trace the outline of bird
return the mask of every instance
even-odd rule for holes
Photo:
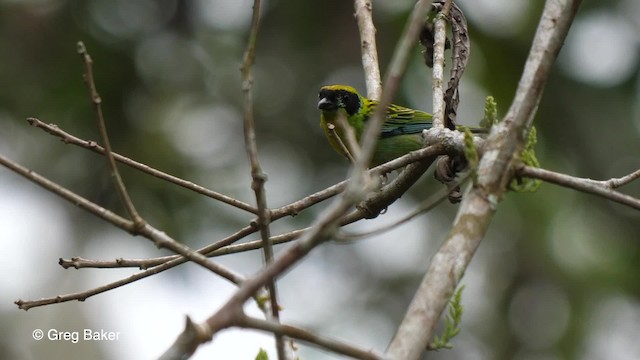
[[[361,96],[356,89],[347,85],[328,85],[320,88],[319,95],[318,109],[321,111],[320,124],[330,144],[335,151],[349,159],[350,155],[340,141],[346,138],[346,133],[338,123],[340,116],[344,116],[349,126],[353,129],[356,140],[359,142],[367,122],[380,102]],[[374,167],[423,147],[422,131],[432,127],[432,115],[426,112],[392,104],[387,107],[387,109],[384,122],[369,167]]]

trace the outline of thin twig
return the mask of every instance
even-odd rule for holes
[[[249,212],[256,214],[258,210],[251,205],[166,173],[116,153],[112,153],[116,160],[130,167],[204,195]],[[113,261],[107,261],[91,260],[75,257],[69,260],[61,258],[61,265],[66,268],[71,267],[77,268],[90,267],[106,268],[117,267],[137,267],[145,269],[176,259],[179,255],[167,256],[149,259],[117,259]],[[291,215],[296,215],[305,209],[334,196],[343,191],[347,181],[346,180],[307,196],[302,199],[276,209],[272,209],[272,221]],[[53,124],[47,124],[36,118],[27,118],[29,124],[59,138],[65,143],[75,145],[103,155],[105,154],[104,148],[93,141],[81,139],[66,132]],[[431,154],[442,155],[442,148],[426,148],[412,152],[371,169],[370,174],[375,175],[383,175],[425,158]],[[220,249],[217,242],[198,251],[213,256],[261,248],[253,242],[247,244],[240,244],[228,249]],[[230,243],[227,237],[221,241],[230,244],[253,232],[248,228],[244,228],[239,232],[245,235],[241,237],[231,236],[232,240]],[[287,239],[286,242],[294,239]]]
[[[445,53],[446,33],[447,19],[452,0],[447,0],[441,12],[436,17],[434,27],[433,66],[432,75],[433,123],[433,127],[445,127],[445,119],[444,84],[444,65]]]
[[[163,232],[156,229],[148,224],[144,224],[142,228],[138,228],[135,223],[120,216],[96,204],[28,169],[23,167],[0,155],[0,164],[40,186],[102,219],[128,232],[139,234],[148,239],[153,241],[159,248],[165,248],[169,249],[227,279],[234,283],[238,284],[244,280],[242,276],[229,269],[210,261],[203,255],[178,242],[167,235]],[[66,296],[59,296],[54,298],[40,300],[35,302],[18,300],[16,303],[21,309],[27,310],[32,307],[54,303],[65,301],[82,299],[78,297]]]
[[[372,17],[372,4],[371,0],[354,0],[355,15],[359,29],[360,37],[363,69],[365,74],[365,78],[367,90],[367,98],[379,100],[382,92],[382,85],[378,59],[376,41],[375,37],[376,31]]]
[[[325,349],[332,351],[336,353],[357,359],[370,360],[380,360],[385,359],[379,354],[377,354],[370,350],[365,350],[349,344],[333,339],[324,337],[304,329],[293,326],[255,318],[244,315],[239,318],[238,325],[240,327],[266,331],[271,333],[294,338]]]
[[[68,259],[60,259],[59,264],[65,268],[112,268],[135,267],[146,269],[179,259],[180,255],[167,256],[145,259],[126,259],[120,258],[113,260],[94,260],[75,257]],[[346,216],[340,224],[345,225],[362,219],[369,215],[371,211],[365,211],[369,205],[378,208],[382,204],[389,204],[397,198],[409,188],[422,173],[411,177],[411,181],[406,181],[404,171],[394,181],[387,185],[373,197],[362,204],[361,209]],[[238,240],[255,232],[255,228],[247,226],[234,234],[197,250],[209,257],[213,257],[260,249],[262,245],[262,240],[254,240],[239,244],[233,244]],[[346,180],[285,206],[272,210],[272,222],[285,216],[297,214],[305,209],[340,193],[349,181]],[[371,169],[369,173],[373,176],[388,173],[396,169],[445,153],[441,143],[417,150]],[[275,245],[286,243],[297,239],[310,228],[306,227],[270,237],[270,242]],[[184,263],[184,261],[176,264],[177,265]]]
[[[397,88],[401,76],[404,72],[409,56],[409,52],[416,43],[422,22],[430,5],[429,1],[421,1],[414,9],[411,18],[395,52],[390,66],[388,86],[384,89],[381,103],[373,117],[369,122],[363,138],[362,154],[355,162],[346,191],[342,196],[320,215],[311,227],[300,240],[285,250],[280,257],[253,277],[244,282],[236,292],[219,310],[206,320],[208,328],[212,330],[212,334],[219,330],[233,325],[233,320],[241,312],[244,302],[258,289],[305,257],[314,247],[327,240],[333,235],[337,226],[348,209],[366,194],[371,185],[368,179],[367,167],[371,159],[383,120],[382,112],[385,106],[390,103],[393,94]]]
[[[185,263],[189,261],[185,256],[175,255],[172,259],[161,264],[150,268],[146,270],[132,275],[126,278],[115,281],[95,288],[80,292],[49,298],[42,299],[32,303],[31,307],[76,300],[83,301],[88,298],[99,294],[134,282],[159,273]],[[210,248],[214,245],[222,246],[223,242],[231,243],[255,231],[254,227],[245,227],[234,234],[214,244],[198,250],[201,253],[207,253],[206,249]],[[63,263],[73,266],[73,262],[70,262],[60,259],[60,264],[64,267]]]
[[[640,170],[619,179],[612,179],[604,181],[598,181],[590,179],[576,177],[539,168],[527,166],[522,166],[517,173],[519,176],[539,179],[565,187],[600,196],[609,200],[640,210],[640,199],[612,190],[612,185],[617,185],[623,183],[627,183],[638,177]]]
[[[602,181],[602,185],[608,188],[613,189],[620,187],[640,178],[640,169],[632,173],[622,177],[618,178],[614,178],[604,181]]]
[[[340,232],[336,235],[336,239],[342,241],[352,241],[378,235],[391,230],[404,224],[418,216],[427,212],[433,209],[448,197],[449,189],[444,187],[423,201],[412,211],[389,224],[381,226],[381,227],[363,232],[358,233],[344,232]],[[459,180],[454,182],[452,186],[457,186],[461,185],[469,178],[469,174],[461,176]]]
[[[191,338],[190,342],[195,345],[210,341],[212,336],[218,331],[235,325],[242,312],[243,305],[251,295],[274,278],[288,269],[309,253],[312,249],[320,243],[327,240],[333,233],[333,225],[339,217],[343,213],[349,208],[349,202],[342,197],[322,214],[311,228],[300,240],[284,251],[275,261],[268,265],[257,274],[243,283],[235,293],[222,307],[206,320],[206,327],[212,330],[208,338]],[[172,346],[165,353],[176,353]],[[186,358],[187,354],[184,355],[181,359]]]
[[[353,127],[349,124],[345,115],[342,111],[337,114],[337,124],[346,141],[346,144],[338,135],[337,138],[341,146],[346,146],[349,155],[352,161],[352,164],[355,163],[355,159],[359,158],[361,153],[360,145],[359,144]]]
[[[438,155],[443,154],[443,147],[439,145],[434,145],[418,150],[370,170],[372,174],[389,172],[396,168],[410,164],[399,176],[368,200],[357,210],[347,215],[339,222],[343,225],[357,221],[370,214],[369,207],[378,209],[400,197],[422,174],[428,166],[424,159],[431,159]],[[118,259],[112,263],[104,262],[95,267],[113,267],[136,266],[147,270],[138,273],[102,286],[80,292],[29,302],[30,307],[40,306],[76,300],[83,301],[90,297],[145,278],[154,275],[189,261],[186,257],[178,255],[169,256],[142,261]],[[35,183],[51,191],[64,197],[69,196],[68,200],[121,228],[128,231],[128,226],[133,226],[132,222],[79,197],[63,188],[57,190],[49,189],[60,186],[0,156],[0,164],[26,177],[33,177]],[[255,226],[248,226],[225,238],[198,250],[198,252],[209,256],[226,254],[250,250],[258,249],[263,245],[261,240],[252,241],[247,243],[229,246],[238,240],[256,231]],[[275,236],[271,240],[274,244],[288,242],[298,238],[310,228],[306,228]],[[313,205],[306,196],[305,200],[293,203],[293,207],[283,207],[277,216],[279,218]],[[64,268],[73,267],[77,268],[92,267],[91,261],[86,262],[79,258],[68,260],[60,259],[60,263]],[[316,194],[321,198],[328,193],[340,193],[336,189],[346,186],[346,180]],[[24,301],[19,301],[19,305],[26,306]]]
[[[145,222],[137,211],[127,191],[123,181],[119,173],[112,151],[101,106],[102,100],[96,88],[93,72],[93,61],[90,55],[89,55],[83,42],[77,42],[77,52],[82,57],[85,68],[84,80],[87,86],[91,100],[95,110],[98,127],[100,135],[111,172],[115,185],[117,191],[127,211],[135,226],[134,230],[140,229],[145,226]]]
[[[418,150],[370,170],[372,174],[386,173],[411,163],[398,177],[365,203],[360,209],[348,215],[342,220],[341,224],[351,223],[361,219],[368,215],[367,206],[379,208],[394,201],[416,181],[428,166],[416,161],[432,158],[443,153],[444,149],[440,144]],[[95,267],[113,267],[134,266],[145,268],[158,264],[149,269],[120,280],[90,290],[44,299],[31,303],[31,307],[75,300],[83,301],[90,297],[162,272],[189,261],[185,257],[177,255],[167,257],[157,258],[139,262],[132,260],[119,259],[112,264],[100,264]],[[129,226],[133,226],[131,222],[82,198],[52,182],[0,156],[0,164],[28,178],[32,177],[35,183],[59,195],[111,223],[127,231]],[[209,255],[219,255],[257,249],[262,246],[262,240],[226,247],[242,238],[256,231],[255,227],[247,226],[226,238],[199,249],[198,252]],[[329,188],[284,207],[274,217],[280,218],[297,212],[327,198],[340,192],[346,184],[346,180]],[[309,229],[307,228],[276,236],[272,238],[272,243],[283,243],[296,239]],[[60,264],[66,268],[70,267],[81,268],[85,265],[91,268],[92,262],[85,263],[83,259],[75,258],[70,260],[60,259]]]
[[[436,324],[488,228],[490,222],[509,181],[512,177],[512,162],[518,148],[522,147],[551,68],[576,13],[581,0],[570,0],[562,2],[550,0],[546,4],[513,102],[503,122],[499,123],[485,142],[485,153],[479,164],[477,184],[464,196],[452,228],[440,249],[434,256],[428,270],[421,283],[386,353],[390,357],[396,359],[418,359],[425,350],[430,341]]]
[[[147,165],[136,161],[112,151],[113,158],[117,161],[134,169],[141,171],[150,175],[193,191],[200,194],[222,202],[257,215],[257,209],[251,205],[225,195],[219,193],[194,183],[163,172]],[[27,120],[29,124],[59,138],[64,143],[78,146],[92,151],[101,155],[105,155],[105,149],[93,141],[81,139],[66,132],[54,124],[47,124],[36,118],[29,117]]]
[[[349,180],[345,180],[341,182],[292,203],[273,210],[272,213],[273,219],[288,215],[295,215],[299,213],[303,210],[338,194],[344,190]],[[444,147],[438,144],[411,152],[400,157],[378,166],[369,170],[370,176],[384,175],[413,163],[419,162],[431,157],[444,154]]]
[[[345,143],[339,135],[337,131],[336,127],[333,123],[329,123],[327,124],[327,128],[329,131],[329,136],[331,136],[336,142],[340,148],[341,152],[345,154],[351,164],[355,163],[355,158],[356,158],[351,152]]]
[[[242,80],[242,88],[244,95],[244,137],[246,149],[250,162],[252,182],[251,187],[254,191],[258,210],[257,224],[261,236],[264,261],[266,266],[273,262],[273,251],[270,239],[270,210],[267,205],[266,194],[264,185],[267,179],[259,163],[258,156],[253,108],[253,99],[252,86],[253,82],[252,69],[255,59],[256,45],[259,28],[261,0],[254,0],[250,33],[241,68]],[[275,280],[271,279],[266,285],[270,299],[269,309],[265,309],[270,317],[274,322],[279,323],[279,307]],[[285,347],[287,343],[281,334],[274,334],[275,336],[278,359],[283,360],[289,359],[289,352]]]
[[[128,232],[134,232],[134,223],[82,197],[54,182],[40,175],[35,172],[24,167],[0,155],[0,164],[47,190],[61,197],[69,202],[110,223],[119,228]]]
[[[383,90],[379,104],[368,121],[363,135],[361,165],[355,169],[361,171],[366,168],[370,161],[379,136],[380,130],[384,121],[386,109],[391,102],[399,86],[400,81],[406,69],[407,64],[409,60],[411,49],[415,48],[422,26],[423,22],[431,5],[432,0],[419,0],[413,10],[394,51],[385,80],[385,87]]]

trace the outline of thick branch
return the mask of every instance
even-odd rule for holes
[[[515,98],[504,121],[493,129],[485,145],[485,153],[480,162],[479,166],[477,186],[473,188],[465,195],[451,230],[442,246],[433,258],[426,274],[387,352],[392,359],[418,359],[425,350],[433,334],[433,330],[486,231],[512,173],[512,158],[523,145],[525,135],[534,115],[551,67],[559,51],[581,0],[558,1],[550,0],[546,3]]]

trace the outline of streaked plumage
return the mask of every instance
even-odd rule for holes
[[[388,106],[386,116],[370,166],[374,167],[422,147],[421,132],[432,127],[432,114],[392,104]],[[359,142],[366,123],[378,105],[378,101],[369,99],[362,96],[352,87],[344,85],[331,85],[320,88],[318,107],[321,111],[320,123],[332,147],[339,153],[346,156],[342,148],[336,141],[328,127],[330,123],[336,125],[339,112],[343,113],[349,124],[354,130],[357,139]],[[345,138],[339,126],[336,126],[336,132],[341,139]]]

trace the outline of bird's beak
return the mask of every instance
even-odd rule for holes
[[[320,100],[318,104],[318,109],[323,110],[335,110],[337,109],[337,105],[332,101],[328,99],[325,97]]]

